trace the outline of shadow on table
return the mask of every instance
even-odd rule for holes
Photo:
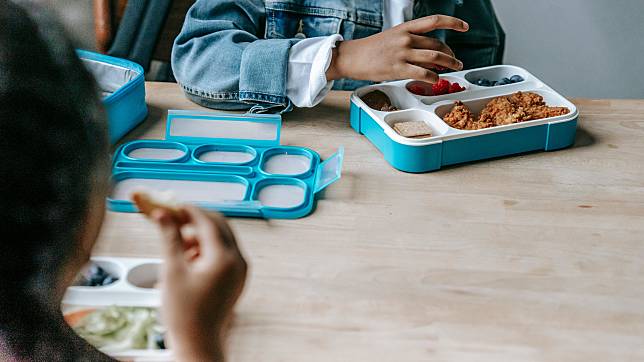
[[[577,130],[575,142],[571,148],[577,148],[588,147],[593,145],[597,142],[597,138],[593,134],[582,128],[578,128]]]

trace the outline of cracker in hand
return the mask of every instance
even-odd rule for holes
[[[181,220],[185,219],[184,214],[177,206],[169,203],[166,203],[156,200],[149,195],[143,192],[134,192],[131,197],[133,201],[141,213],[149,217],[150,217],[154,209],[161,209],[166,210],[172,214],[177,220]]]

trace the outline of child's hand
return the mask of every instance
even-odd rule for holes
[[[165,264],[161,274],[163,311],[163,316],[168,328],[170,340],[176,359],[180,361],[194,360],[205,361],[223,361],[222,332],[225,324],[243,288],[246,276],[247,266],[237,246],[234,235],[223,217],[218,214],[208,214],[196,207],[186,206],[179,210],[185,215],[178,219],[171,211],[164,209],[155,209],[152,213],[152,217],[160,226],[165,242]],[[183,236],[181,229],[186,226],[193,229],[194,236]]]
[[[326,74],[328,80],[347,78],[362,80],[382,81],[413,78],[413,79],[436,83],[439,77],[432,69],[439,67],[457,70],[462,70],[463,64],[455,58],[453,53],[447,45],[436,39],[424,36],[428,32],[439,29],[449,29],[465,33],[470,28],[467,23],[454,17],[439,15],[434,15],[407,22],[382,32],[365,38],[341,42],[333,51],[332,61]]]

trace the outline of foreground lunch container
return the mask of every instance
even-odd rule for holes
[[[351,97],[351,126],[357,132],[362,134],[374,144],[392,166],[402,171],[416,173],[435,171],[445,166],[537,150],[551,151],[567,147],[574,144],[578,114],[576,106],[524,69],[514,66],[502,65],[444,74],[440,77],[458,83],[466,88],[463,92],[437,96],[419,96],[408,91],[406,86],[411,80],[398,81],[367,86],[356,90]],[[442,119],[452,108],[455,101],[460,100],[476,114],[493,98],[509,95],[518,91],[533,92],[542,96],[547,105],[566,107],[571,111],[566,115],[471,131],[455,129],[446,124]],[[425,121],[432,130],[432,137],[421,139],[405,138],[392,129],[393,124],[401,121]],[[385,93],[399,110],[391,113],[375,110],[366,105],[362,97],[375,89]],[[477,78],[500,79],[519,74],[524,80],[518,83],[489,87],[475,85]]]
[[[158,281],[159,269],[162,265],[162,259],[111,257],[92,257],[91,261],[113,276],[119,279],[109,285],[92,287],[86,286],[72,286],[68,288],[62,302],[62,311],[65,316],[81,311],[107,308],[112,306],[153,308],[158,311],[161,306],[161,299]],[[116,351],[103,351],[111,356],[120,360],[143,361],[174,361],[171,350],[167,349],[123,349]]]

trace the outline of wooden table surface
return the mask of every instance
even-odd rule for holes
[[[325,191],[313,215],[297,220],[230,220],[251,266],[247,287],[239,305],[229,344],[230,361],[644,361],[644,100],[575,100],[581,111],[577,140],[573,148],[547,153],[541,152],[457,166],[426,174],[406,174],[393,169],[370,142],[349,128],[349,92],[334,92],[316,109],[297,110],[284,116],[282,144],[311,147],[327,158],[341,145],[347,149],[342,179]],[[109,213],[95,255],[160,256],[159,233],[141,215]],[[174,84],[148,83],[147,88],[150,117],[127,138],[163,138],[166,109],[197,109]]]

